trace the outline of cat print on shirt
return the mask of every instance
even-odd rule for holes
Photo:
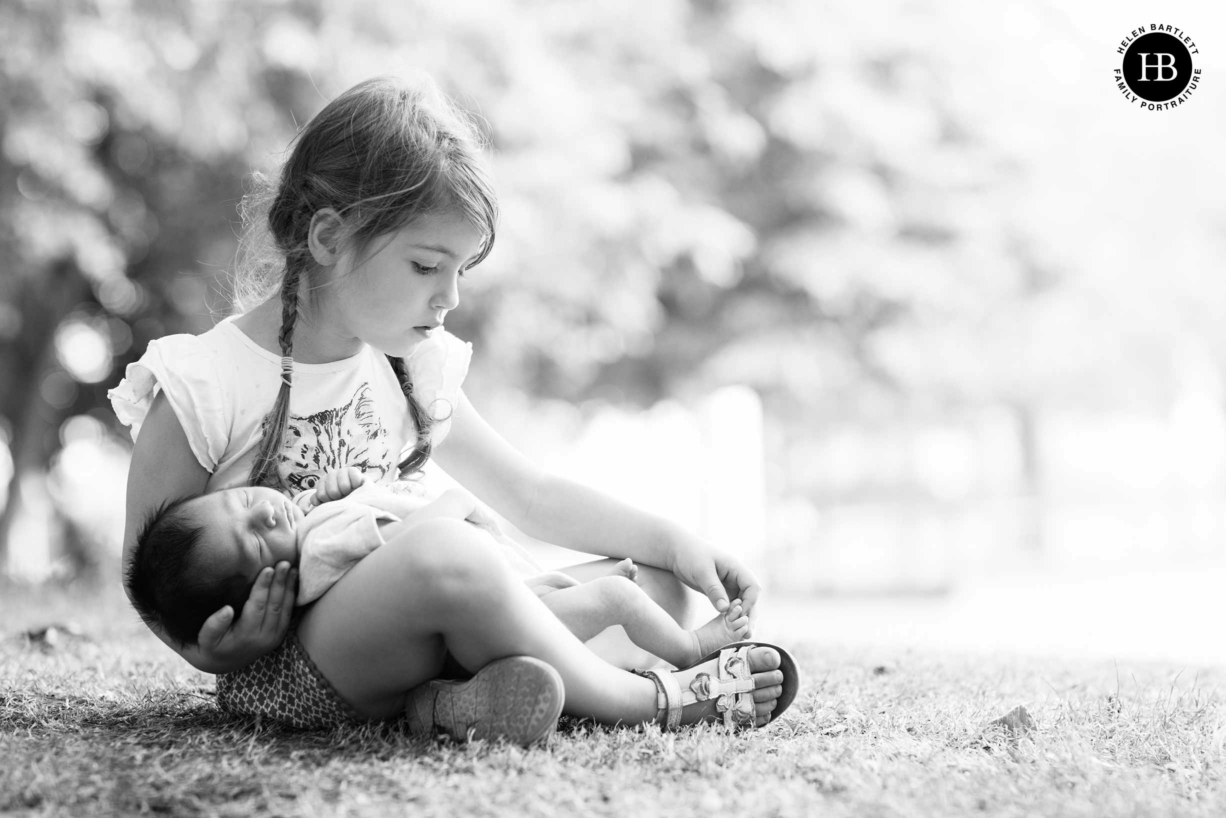
[[[288,420],[281,460],[281,469],[290,490],[295,493],[314,487],[319,478],[328,470],[356,466],[366,473],[368,480],[377,482],[396,465],[389,446],[388,435],[376,412],[369,383],[361,385],[347,404],[303,417],[291,414]]]

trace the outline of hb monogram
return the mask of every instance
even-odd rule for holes
[[[1154,79],[1161,81],[1170,81],[1176,79],[1178,75],[1178,71],[1175,66],[1175,55],[1168,53],[1141,53],[1137,55],[1141,58],[1141,72],[1140,81],[1150,81],[1149,71],[1151,67],[1157,70],[1157,75]],[[1148,58],[1152,57],[1158,58],[1155,64],[1151,65]],[[1170,69],[1170,76],[1165,75],[1166,69]]]

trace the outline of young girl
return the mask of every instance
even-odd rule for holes
[[[227,489],[176,502],[157,515],[139,539],[126,581],[129,594],[142,618],[183,644],[193,644],[209,615],[228,604],[239,606],[249,597],[260,571],[284,559],[298,568],[298,606],[313,602],[370,552],[425,520],[443,518],[469,521],[488,532],[525,577],[526,583],[571,631],[585,641],[614,625],[622,625],[633,644],[680,668],[741,638],[750,625],[738,601],[696,630],[685,630],[634,583],[638,569],[629,558],[619,563],[614,574],[581,583],[560,572],[543,573],[499,527],[495,518],[469,492],[453,487],[431,501],[413,491],[398,491],[381,484],[365,483],[363,472],[351,468],[326,472],[319,488],[299,493],[289,500],[272,488],[256,486]]]
[[[640,585],[683,624],[691,615],[687,586],[702,591],[721,613],[738,597],[752,621],[761,588],[743,563],[670,524],[567,480],[540,471],[489,427],[461,389],[471,349],[441,328],[446,315],[459,305],[459,278],[491,252],[498,208],[471,129],[432,91],[380,78],[361,83],[332,101],[299,133],[263,219],[253,219],[254,236],[270,238],[276,262],[249,264],[246,290],[258,305],[199,336],[170,336],[152,344],[111,395],[116,414],[133,429],[124,558],[130,560],[139,527],[155,508],[180,498],[242,485],[269,485],[287,493],[310,487],[327,469],[356,465],[373,481],[388,483],[433,457],[450,475],[530,536],[611,559],[568,570],[580,582],[609,572],[618,560],[629,557],[641,566]],[[764,725],[792,702],[799,682],[794,663],[783,649],[756,643],[731,647],[686,669],[635,674],[621,670],[642,659],[624,652],[624,636],[609,631],[584,646],[500,560],[490,539],[466,522],[440,519],[424,522],[370,554],[300,615],[291,618],[295,579],[288,561],[263,571],[237,622],[230,605],[209,617],[192,648],[158,635],[198,669],[217,674],[220,706],[305,727],[407,715],[411,728],[529,743],[548,735],[559,710],[605,723],[685,723],[737,716],[742,724]],[[477,673],[468,683],[439,682],[445,667]]]

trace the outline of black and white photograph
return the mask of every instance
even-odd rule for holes
[[[927,816],[1220,818],[1226,810],[1226,5],[1205,0],[824,0],[0,0],[0,815],[28,816]]]

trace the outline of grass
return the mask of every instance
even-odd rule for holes
[[[793,709],[768,730],[734,736],[707,727],[668,735],[654,728],[613,729],[568,721],[547,748],[530,750],[478,743],[466,746],[411,738],[395,727],[373,726],[307,734],[224,716],[213,706],[211,677],[191,670],[146,632],[115,592],[81,587],[39,590],[0,584],[0,814],[47,815],[165,814],[170,815],[517,815],[1048,816],[1219,816],[1226,813],[1222,671],[976,656],[840,651],[817,644],[790,644],[805,674],[805,685]],[[1020,704],[1034,717],[1031,729],[989,725]],[[81,632],[30,637],[49,624],[75,622]]]

